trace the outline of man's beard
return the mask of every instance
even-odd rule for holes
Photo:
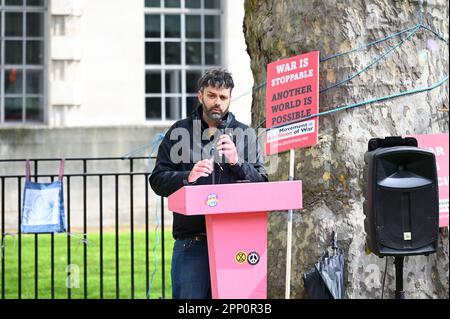
[[[226,114],[227,114],[229,105],[223,113],[219,106],[215,106],[208,110],[203,100],[202,107],[204,114],[205,112],[206,117],[212,121],[219,123]],[[217,112],[212,112],[215,111]]]

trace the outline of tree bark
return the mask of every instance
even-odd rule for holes
[[[291,290],[291,298],[306,298],[302,277],[318,260],[329,241],[333,228],[338,232],[338,243],[344,249],[346,266],[345,271],[346,298],[380,298],[385,260],[365,253],[365,241],[362,186],[363,157],[370,138],[379,137],[448,132],[448,82],[428,92],[392,99],[319,117],[319,144],[313,147],[295,150],[295,179],[303,180],[304,210],[294,212]],[[342,0],[245,0],[244,31],[256,87],[266,81],[266,66],[270,62],[319,49],[321,58],[352,49],[419,24],[419,1],[367,0],[354,1]],[[448,75],[448,45],[431,33],[421,29],[402,45],[371,68],[348,82],[320,95],[320,112],[341,106],[431,85]],[[449,269],[448,228],[441,229],[438,253],[427,256],[413,256],[405,258],[404,287],[407,298],[449,298]],[[389,40],[320,64],[320,87],[324,88],[342,80],[361,70],[380,54],[406,37],[407,33]],[[268,285],[270,298],[284,298],[286,249],[287,213],[269,213],[269,254]],[[443,0],[424,1],[422,23],[448,38],[448,2]],[[255,127],[265,119],[265,86],[253,92],[252,119]],[[278,169],[270,174],[270,180],[287,180],[289,152],[267,157],[267,163],[278,156]],[[395,288],[394,258],[389,258],[384,296],[392,299]]]

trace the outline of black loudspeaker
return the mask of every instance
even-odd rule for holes
[[[366,247],[379,257],[390,256],[425,255],[436,252],[438,243],[439,217],[438,182],[435,156],[433,152],[417,147],[417,141],[413,138],[389,137],[385,139],[371,139],[368,144],[369,148],[364,157],[365,162],[364,173],[364,194],[365,200],[363,205],[365,217]]]

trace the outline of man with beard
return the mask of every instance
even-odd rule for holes
[[[178,121],[169,129],[160,145],[154,169],[149,179],[152,188],[158,195],[167,197],[185,185],[201,185],[217,183],[234,183],[239,181],[260,182],[268,182],[267,173],[262,162],[262,157],[259,150],[255,132],[246,125],[236,120],[234,116],[229,110],[231,99],[231,93],[234,86],[231,74],[222,69],[212,69],[200,78],[198,82],[198,99],[200,104],[195,112],[185,119]],[[177,299],[202,299],[211,298],[210,278],[205,219],[204,215],[194,216],[186,216],[173,212],[173,236],[175,240],[172,258],[172,298]],[[201,132],[200,139],[195,133],[196,129]]]

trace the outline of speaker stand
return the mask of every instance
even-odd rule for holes
[[[403,274],[404,256],[396,256],[395,258],[394,256],[394,260],[396,275],[396,282],[395,299],[405,299],[405,293],[403,290]]]

